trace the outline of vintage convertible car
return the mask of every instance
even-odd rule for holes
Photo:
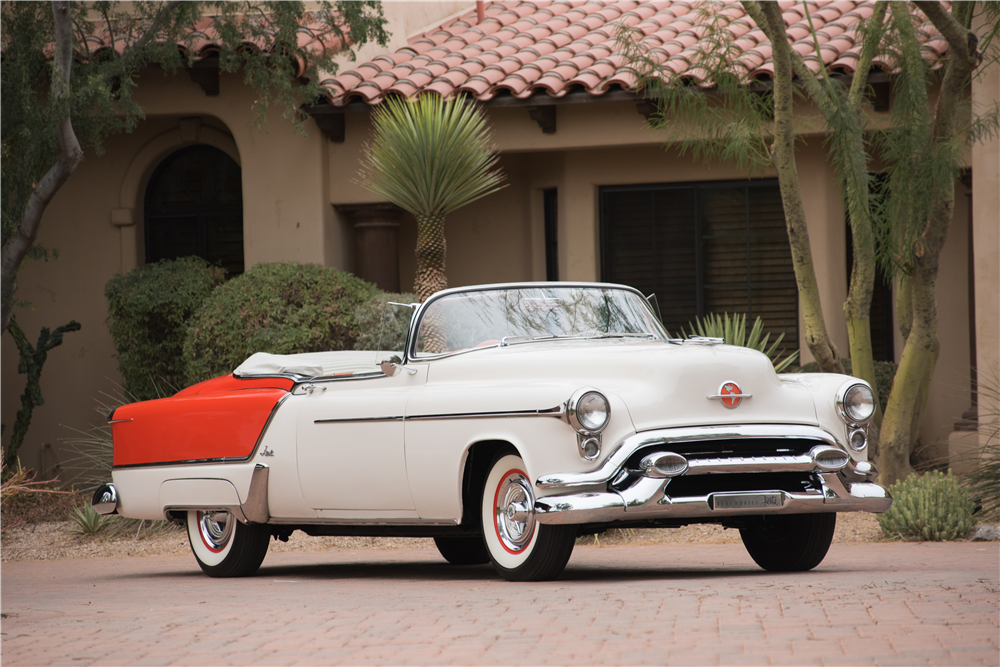
[[[509,581],[556,578],[566,565],[577,537],[613,528],[672,527],[711,522],[738,529],[749,554],[763,568],[776,571],[805,571],[821,563],[831,543],[837,511],[885,512],[892,501],[865,459],[874,397],[867,383],[849,376],[826,374],[776,374],[766,355],[710,338],[670,339],[642,294],[621,285],[559,282],[476,286],[441,291],[414,309],[404,349],[391,353],[349,351],[290,355],[254,354],[231,374],[189,387],[168,398],[125,405],[109,414],[114,439],[113,482],[98,488],[92,504],[98,513],[186,522],[191,547],[201,568],[210,576],[245,576],[258,570],[272,537],[285,541],[297,529],[311,535],[380,535],[432,537],[444,558],[455,564],[491,563]]]

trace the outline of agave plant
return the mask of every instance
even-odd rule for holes
[[[762,352],[771,360],[776,372],[781,372],[797,360],[799,351],[795,351],[783,357],[778,348],[785,335],[781,333],[774,342],[768,347],[770,335],[763,332],[763,324],[761,318],[757,317],[747,336],[746,314],[734,314],[731,318],[728,313],[721,314],[709,314],[688,325],[693,335],[722,338],[728,344],[746,347]],[[686,337],[683,327],[681,337]]]
[[[417,266],[414,290],[422,301],[438,290],[446,288],[444,219],[447,214],[501,188],[503,177],[495,167],[497,156],[491,147],[485,119],[481,112],[463,98],[444,99],[436,95],[427,94],[414,99],[389,98],[374,111],[374,136],[362,159],[361,185],[414,215],[418,225],[416,256]]]

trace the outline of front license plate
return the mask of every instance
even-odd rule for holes
[[[762,509],[781,508],[784,494],[774,492],[772,493],[730,494],[713,494],[713,509]]]

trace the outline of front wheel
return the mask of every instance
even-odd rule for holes
[[[440,554],[452,565],[475,565],[489,562],[490,558],[482,537],[478,535],[471,536],[457,536],[435,537],[434,542]]]
[[[750,524],[740,528],[742,541],[753,560],[763,569],[777,572],[806,571],[814,568],[824,559],[832,542],[836,523],[836,513],[814,514],[770,515],[755,520]]]
[[[535,521],[533,488],[522,459],[514,454],[503,454],[493,463],[483,489],[482,504],[482,530],[487,551],[496,571],[508,581],[540,581],[554,579],[563,571],[573,550],[576,534],[576,526],[553,526],[541,524]]]
[[[269,545],[270,531],[265,524],[242,524],[228,511],[192,511],[187,512],[187,531],[192,550],[201,569],[210,577],[240,577],[252,575],[258,570],[266,554]]]

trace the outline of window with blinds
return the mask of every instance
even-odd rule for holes
[[[664,325],[675,336],[697,317],[712,313],[746,313],[751,323],[759,315],[772,338],[785,333],[782,349],[798,349],[798,302],[796,284],[777,180],[765,180],[717,183],[610,186],[600,188],[602,280],[634,286],[645,294],[656,293]]]

